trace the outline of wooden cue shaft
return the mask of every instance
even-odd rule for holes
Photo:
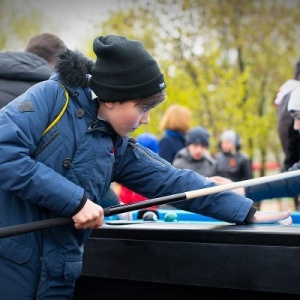
[[[228,184],[220,185],[208,188],[191,191],[186,192],[186,199],[191,199],[207,195],[221,192],[238,188],[242,188],[257,185],[274,181],[286,179],[294,177],[300,176],[300,170],[296,170],[294,171],[286,172],[273,175],[265,176],[246,180],[237,182],[232,182]],[[299,179],[299,185],[300,183],[300,177]]]

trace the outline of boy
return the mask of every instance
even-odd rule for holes
[[[101,227],[104,217],[101,205],[103,197],[113,181],[121,184],[148,198],[158,197],[187,191],[216,185],[193,171],[177,169],[148,149],[135,143],[127,136],[141,125],[149,122],[150,110],[165,99],[165,84],[163,75],[154,59],[146,50],[141,42],[127,39],[123,37],[110,35],[97,37],[94,41],[93,49],[97,57],[95,64],[79,53],[68,50],[60,54],[55,72],[49,80],[39,83],[11,102],[0,111],[0,208],[0,226],[7,226],[60,216],[72,217],[74,224],[26,234],[0,240],[0,286],[2,299],[72,299],[75,281],[80,275],[82,264],[83,247],[92,229]],[[176,208],[211,216],[222,220],[239,224],[263,222],[273,222],[290,217],[290,211],[273,214],[258,213],[251,200],[231,191],[175,203]],[[53,122],[66,103],[68,107],[56,125],[43,134],[44,130]]]

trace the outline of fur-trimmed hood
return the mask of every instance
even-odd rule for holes
[[[67,85],[73,87],[79,86],[84,87],[88,87],[88,81],[89,75],[94,64],[94,62],[86,57],[81,53],[77,51],[73,51],[68,49],[67,50],[58,54],[57,62],[55,70],[59,75],[62,81]]]

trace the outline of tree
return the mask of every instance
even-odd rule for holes
[[[248,153],[252,160],[259,159],[262,163],[261,176],[265,173],[264,162],[268,159],[280,158],[281,150],[276,130],[276,117],[273,99],[279,87],[286,79],[291,77],[290,71],[298,57],[299,42],[297,38],[299,1],[295,0],[282,1],[278,0],[250,0],[246,1],[234,0],[185,0],[179,1],[166,0],[162,1],[135,2],[135,9],[113,13],[108,21],[101,25],[105,33],[114,33],[142,40],[149,51],[158,59],[167,81],[168,100],[152,112],[150,124],[139,131],[149,130],[155,133],[159,132],[157,125],[166,107],[173,103],[183,104],[194,110],[194,125],[204,125],[212,134],[212,146],[216,146],[221,132],[225,129],[234,129],[241,135],[243,142],[243,150]]]

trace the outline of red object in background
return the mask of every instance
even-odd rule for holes
[[[231,158],[229,164],[230,168],[235,168],[237,164],[237,162],[235,158]]]
[[[265,166],[267,170],[275,170],[280,169],[280,163],[276,162],[266,162],[266,165]],[[261,166],[261,163],[259,162],[253,162],[252,165],[252,169],[255,170],[260,170]]]
[[[147,200],[147,198],[141,195],[130,190],[124,186],[121,186],[120,188],[119,197],[121,202],[125,204],[135,203],[138,202],[142,201]],[[158,207],[156,206],[151,206],[153,207],[149,207],[149,209],[155,209]]]

